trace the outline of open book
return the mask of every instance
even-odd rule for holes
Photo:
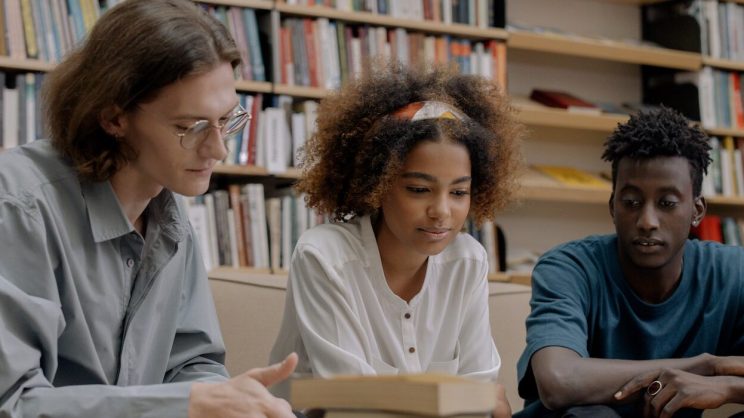
[[[339,376],[327,379],[299,379],[291,382],[291,404],[296,408],[313,408],[361,411],[380,411],[437,416],[477,414],[484,415],[496,406],[496,394],[495,383],[477,381],[455,376],[440,374],[415,374],[417,375],[357,376]]]

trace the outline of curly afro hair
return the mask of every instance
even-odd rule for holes
[[[511,201],[517,188],[517,178],[522,162],[519,146],[523,128],[513,119],[513,110],[496,85],[481,77],[458,74],[453,68],[437,67],[431,70],[407,68],[397,63],[377,64],[361,77],[321,101],[318,109],[317,132],[305,143],[302,167],[303,175],[296,185],[298,192],[306,193],[308,205],[338,221],[348,220],[352,217],[376,213],[381,205],[381,200],[399,173],[409,152],[422,140],[436,141],[445,139],[466,146],[471,160],[471,202],[470,215],[477,224],[492,218]],[[469,120],[431,119],[412,121],[388,116],[394,111],[410,103],[433,99],[450,104],[468,116]]]
[[[703,178],[711,161],[709,154],[711,148],[708,142],[708,137],[699,127],[691,126],[688,120],[680,113],[669,108],[662,107],[656,110],[642,111],[630,118],[628,122],[619,125],[605,143],[605,150],[602,156],[604,160],[612,163],[612,169],[613,189],[616,180],[618,165],[622,158],[641,159],[650,159],[658,157],[674,157],[679,156],[685,158],[689,161],[694,197],[700,196]]]

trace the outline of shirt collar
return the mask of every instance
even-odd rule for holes
[[[87,210],[92,234],[96,244],[126,235],[134,231],[134,227],[129,221],[123,211],[109,181],[102,182],[85,182],[81,185],[82,193]],[[153,199],[148,206],[149,222],[158,224],[162,228],[162,233],[175,241],[181,241],[185,233],[186,223],[176,201],[175,196],[169,190],[163,189],[160,194]]]

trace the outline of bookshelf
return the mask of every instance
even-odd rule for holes
[[[0,56],[0,70],[18,70],[22,71],[45,72],[49,71],[53,68],[55,64],[35,59],[23,59]]]
[[[261,10],[269,10],[273,9],[274,5],[274,0],[208,0],[201,3],[207,3],[213,5],[230,6],[251,8]]]
[[[512,99],[515,106],[519,112],[517,116],[520,121],[527,125],[574,129],[590,131],[606,132],[608,133],[615,129],[618,123],[622,123],[628,120],[628,115],[610,114],[605,113],[598,115],[578,113],[550,107],[531,101],[527,97],[513,96]]]
[[[700,54],[672,50],[664,48],[628,44],[623,42],[611,40],[599,40],[580,36],[549,33],[538,33],[511,30],[509,34],[507,45],[511,50],[524,50],[619,62],[649,65],[686,70],[698,70],[702,64],[702,58]]]
[[[715,58],[694,53],[619,41],[623,39],[640,39],[640,8],[662,0],[565,0],[565,4],[556,5],[554,0],[507,0],[508,17],[540,26],[552,26],[556,22],[573,35],[562,33],[536,33],[513,29],[489,28],[406,19],[366,12],[347,11],[323,6],[301,6],[273,0],[208,0],[201,3],[217,6],[253,8],[264,16],[258,22],[270,38],[273,29],[285,18],[324,18],[345,23],[403,29],[434,35],[446,35],[478,41],[493,40],[506,44],[508,52],[509,89],[520,121],[529,126],[533,134],[528,139],[525,152],[529,160],[546,161],[554,154],[568,154],[567,163],[597,172],[603,167],[597,160],[604,137],[628,117],[621,114],[584,114],[546,107],[528,100],[527,82],[547,80],[569,91],[576,91],[592,100],[600,99],[640,101],[640,67],[648,65],[683,71],[699,71],[704,65],[734,71],[744,71],[744,62]],[[540,250],[562,241],[594,232],[611,231],[611,225],[605,211],[596,209],[605,205],[609,196],[607,191],[537,183],[526,179],[522,184],[521,197],[526,207],[525,214],[506,214],[503,222],[525,225],[518,217],[535,217],[533,226],[509,231],[508,235],[518,237],[514,247],[528,247],[534,242],[544,242]],[[553,219],[549,214],[551,205],[582,207],[599,214],[594,225],[568,233],[548,232],[556,237],[553,241],[541,239],[545,232],[540,225]],[[293,169],[279,173],[271,173],[263,167],[218,165],[213,172],[220,182],[235,181],[239,183],[256,180],[271,183],[280,180],[286,184],[298,178],[300,171]],[[235,87],[239,92],[285,95],[297,100],[324,98],[329,92],[323,88],[283,84],[275,80],[263,82],[238,80]],[[52,69],[54,64],[38,60],[0,57],[0,70],[42,72]],[[744,208],[744,198],[708,197],[712,211],[729,211]],[[725,128],[706,129],[712,135],[744,137],[744,130]],[[590,149],[576,153],[567,144],[575,143],[578,136],[594,138],[574,147]],[[589,14],[578,16],[572,11],[582,7]],[[238,270],[236,274],[259,274],[251,270]],[[275,45],[270,45],[269,55],[277,54]],[[545,210],[533,213],[539,206]],[[558,144],[544,147],[546,142]],[[571,219],[563,222],[570,227]]]
[[[708,66],[729,70],[736,71],[744,71],[744,62],[737,61],[726,59],[715,58],[708,56],[703,56],[702,60],[702,64]]]
[[[284,15],[307,17],[321,17],[353,23],[359,23],[372,25],[402,28],[429,33],[443,34],[476,39],[494,39],[505,40],[509,36],[506,30],[498,28],[480,28],[458,23],[444,24],[436,22],[405,19],[365,12],[346,11],[324,6],[306,6],[289,4],[281,2],[276,2],[275,9]]]
[[[255,81],[249,80],[236,80],[235,84],[236,86],[236,90],[243,92],[264,93],[271,93],[274,87],[272,83],[268,82]]]

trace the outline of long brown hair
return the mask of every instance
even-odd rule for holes
[[[95,25],[82,46],[71,54],[48,75],[42,93],[51,140],[56,149],[73,164],[82,179],[97,181],[107,180],[136,155],[126,143],[110,135],[100,127],[99,117],[101,110],[111,106],[116,106],[126,112],[132,110],[137,104],[154,97],[160,89],[186,76],[206,72],[227,61],[235,68],[240,64],[240,56],[234,41],[224,26],[189,0],[128,0],[107,11]]]

